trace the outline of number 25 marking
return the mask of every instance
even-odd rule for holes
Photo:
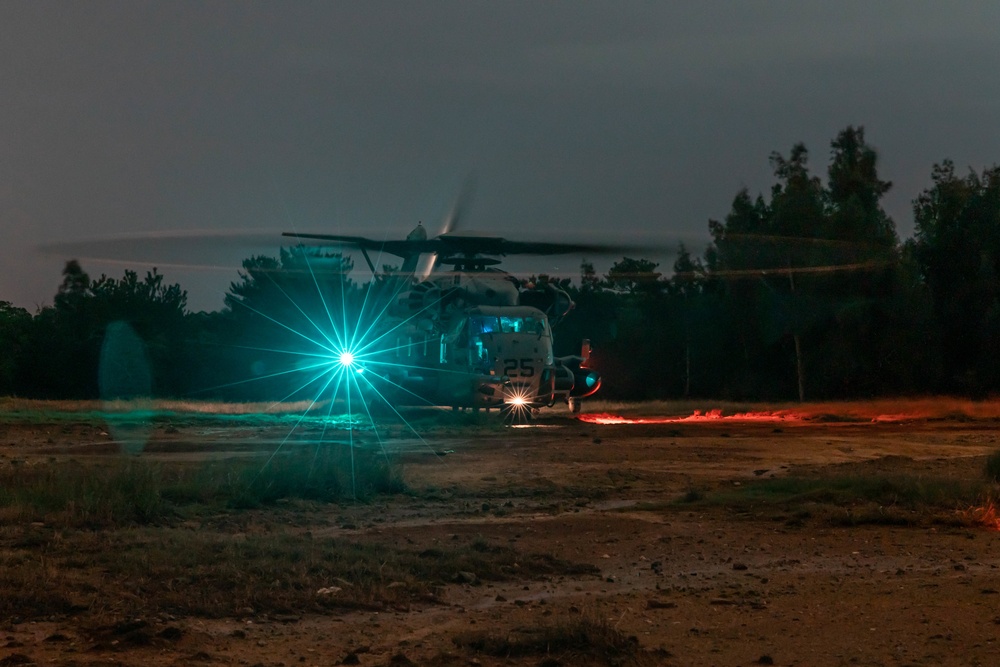
[[[530,358],[524,358],[520,359],[504,359],[504,374],[510,377],[523,377],[528,378],[533,377],[535,370]]]

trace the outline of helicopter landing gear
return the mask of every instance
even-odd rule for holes
[[[571,397],[567,401],[571,413],[576,414],[580,413],[582,406],[582,402],[579,398]]]

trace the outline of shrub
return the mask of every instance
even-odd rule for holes
[[[294,498],[324,502],[367,497],[374,494],[397,493],[406,490],[399,469],[378,453],[337,445],[277,452],[268,459],[225,459],[202,464],[167,465],[134,458],[118,459],[112,462],[83,465],[73,461],[0,466],[0,521],[43,521],[62,525],[92,527],[157,524],[176,516],[184,507],[198,505],[256,507]]]
[[[987,457],[984,469],[985,475],[988,481],[995,483],[1000,482],[1000,449]]]

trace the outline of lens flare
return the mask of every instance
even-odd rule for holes
[[[400,347],[398,332],[413,326],[419,313],[400,318],[391,315],[390,308],[410,285],[408,280],[371,281],[366,287],[354,284],[341,273],[331,279],[315,271],[313,263],[323,260],[299,248],[283,252],[280,270],[258,270],[251,278],[268,289],[266,297],[236,299],[234,305],[253,315],[254,325],[246,344],[228,343],[230,347],[256,355],[253,375],[203,390],[208,391],[256,383],[273,396],[275,404],[305,400],[305,408],[261,467],[261,473],[284,448],[303,441],[304,432],[317,424],[314,409],[322,410],[320,435],[309,434],[309,441],[319,446],[336,442],[351,449],[351,492],[358,493],[354,462],[354,447],[363,445],[356,438],[356,430],[378,446],[388,462],[389,454],[372,409],[388,410],[429,450],[436,453],[398,409],[396,402],[399,395],[411,404],[431,404],[428,400],[392,379],[390,371],[422,369],[399,351],[410,347]],[[329,439],[328,430],[347,431],[346,443]]]
[[[532,410],[531,403],[530,388],[516,385],[510,385],[505,390],[503,411],[505,415],[505,420],[508,425],[522,424],[528,422],[532,417]]]

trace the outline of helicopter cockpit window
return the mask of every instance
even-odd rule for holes
[[[487,333],[494,333],[500,330],[500,325],[496,316],[489,316],[477,315],[469,318],[469,326],[471,335],[477,335]]]
[[[470,351],[470,363],[481,372],[488,373],[491,366],[490,355],[483,338],[484,334],[493,334],[500,330],[499,319],[495,316],[476,315],[468,318],[468,326],[469,334],[468,343]]]
[[[519,317],[500,316],[500,328],[503,333],[525,333],[529,334],[542,335],[546,333],[545,320],[531,316]]]

